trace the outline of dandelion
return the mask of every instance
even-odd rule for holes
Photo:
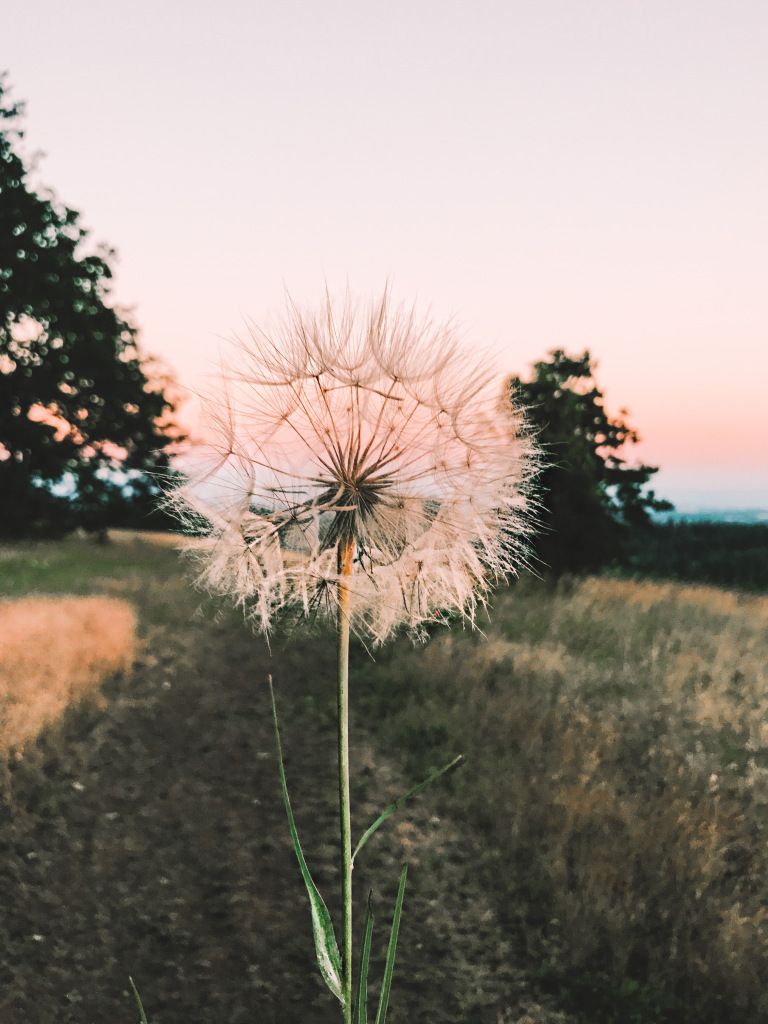
[[[216,439],[209,454],[213,463],[174,495],[175,504],[188,521],[204,527],[208,541],[193,552],[201,561],[200,583],[213,592],[235,598],[256,627],[268,633],[279,610],[291,607],[311,616],[320,611],[335,616],[346,593],[350,626],[360,635],[380,644],[401,625],[420,637],[426,626],[454,611],[471,623],[491,584],[516,571],[525,558],[525,542],[531,528],[527,499],[535,458],[520,415],[460,347],[452,328],[417,319],[413,310],[391,310],[387,294],[362,315],[348,302],[338,311],[329,299],[320,317],[293,307],[278,332],[270,336],[256,329],[239,350],[240,366],[227,372],[222,406],[211,410]]]
[[[198,584],[239,604],[253,628],[269,634],[278,613],[288,608],[308,618],[326,614],[336,623],[338,640],[339,775],[344,926],[343,955],[336,952],[332,929],[298,847],[285,785],[283,789],[294,841],[311,898],[320,969],[342,1004],[345,1024],[352,1020],[352,931],[348,729],[348,668],[350,632],[376,647],[401,628],[423,640],[430,625],[457,617],[472,626],[493,585],[516,573],[525,562],[527,540],[532,528],[529,493],[536,466],[536,451],[521,414],[493,383],[493,375],[462,347],[454,329],[392,303],[388,291],[364,310],[347,298],[338,305],[328,297],[319,313],[306,312],[289,300],[285,317],[272,332],[253,327],[238,348],[238,366],[225,370],[221,400],[210,406],[213,435],[205,466],[170,496],[181,519],[205,537],[192,551],[199,564]]]

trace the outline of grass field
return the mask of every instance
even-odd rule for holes
[[[98,688],[108,677],[130,670],[134,657],[136,620],[132,607],[124,601],[103,597],[23,597],[0,602],[0,752],[17,754],[48,725],[56,722],[67,709],[86,699],[98,699]]]
[[[356,804],[361,822],[426,769],[463,751],[468,765],[375,837],[357,880],[362,893],[375,878],[386,922],[400,859],[414,864],[391,1011],[391,1024],[556,1024],[673,1024],[768,1021],[768,856],[765,839],[768,798],[768,598],[680,585],[593,579],[550,587],[532,580],[497,595],[485,636],[438,632],[424,649],[398,642],[371,661],[361,649],[353,653]],[[329,1021],[336,1015],[314,977],[303,897],[282,821],[263,678],[274,672],[285,725],[289,778],[308,856],[334,910],[333,642],[320,632],[276,639],[271,653],[245,633],[236,615],[218,611],[187,589],[173,550],[126,539],[103,547],[83,541],[0,548],[0,592],[6,595],[93,594],[128,601],[139,613],[138,652],[134,671],[106,682],[104,705],[74,708],[16,763],[5,766],[7,800],[0,836],[8,869],[2,877],[0,1021],[132,1021],[124,978],[134,972],[160,1024]]]
[[[370,713],[383,719],[387,740],[408,751],[429,751],[439,758],[461,748],[469,761],[450,798],[451,814],[461,813],[484,838],[482,863],[502,902],[507,925],[525,947],[537,972],[559,992],[564,1004],[592,1021],[689,1021],[768,1020],[768,848],[768,598],[742,596],[705,587],[592,579],[558,586],[522,585],[498,596],[486,639],[458,634],[436,638],[425,651],[414,652],[402,645],[379,662],[373,673],[376,697]]]

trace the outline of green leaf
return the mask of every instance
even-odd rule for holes
[[[387,952],[385,968],[377,1014],[375,1024],[385,1024],[394,969],[401,914],[405,893],[407,873],[407,865],[404,865],[401,871]]]
[[[417,795],[439,778],[458,767],[464,763],[464,755],[459,755],[442,768],[434,771],[424,780],[410,789],[402,796],[389,805],[385,809],[364,833],[358,842],[352,855],[353,863],[356,856],[375,832],[380,828],[382,824],[410,799]]]
[[[364,936],[361,957],[357,1001],[356,1024],[367,1024],[368,1019],[367,1012],[367,983],[371,946],[374,919],[372,901],[372,892],[369,892],[364,927]]]
[[[293,846],[304,882],[309,896],[313,934],[318,965],[321,973],[330,990],[343,1005],[345,1004],[342,985],[342,963],[330,915],[308,869],[299,840],[289,797],[284,767],[277,712],[271,674],[268,678],[275,731],[281,789]]]
[[[140,1020],[140,1024],[148,1024],[148,1020],[138,991],[132,977],[129,976],[129,982],[132,990],[139,1014]]]

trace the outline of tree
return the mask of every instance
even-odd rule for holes
[[[139,353],[136,329],[129,315],[111,303],[110,286],[115,253],[107,247],[92,247],[79,213],[30,185],[30,170],[20,151],[22,106],[10,100],[4,76],[0,76],[0,534],[11,535],[58,531],[77,525],[103,529],[110,517],[147,514],[158,488],[149,474],[168,470],[168,446],[174,437],[168,381],[158,377],[152,364]]]
[[[574,356],[554,349],[547,360],[535,363],[530,380],[514,377],[509,380],[510,395],[525,406],[545,454],[546,465],[540,477],[542,530],[537,546],[537,556],[553,573],[591,571],[607,564],[624,561],[632,536],[652,525],[652,513],[673,507],[646,487],[658,468],[642,464],[630,467],[622,456],[626,445],[639,441],[637,431],[626,422],[627,411],[622,409],[617,419],[609,415],[604,406],[604,398],[595,381],[596,364],[588,351]]]

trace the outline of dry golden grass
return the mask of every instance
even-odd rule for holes
[[[387,674],[381,697],[400,706],[392,720],[399,742],[437,748],[433,760],[463,750],[469,766],[456,777],[457,798],[486,839],[489,859],[534,959],[592,1000],[596,1020],[719,1021],[737,1018],[768,1022],[768,900],[768,599],[709,588],[599,578],[557,587],[519,586],[498,598],[486,640],[459,634],[437,637],[424,652],[401,651],[375,671]],[[627,993],[627,1011],[604,1017],[596,991],[602,987],[614,1008]]]
[[[109,542],[123,545],[139,543],[168,548],[178,548],[187,543],[187,538],[182,534],[158,531],[147,531],[117,528],[113,528],[108,531],[108,538]]]
[[[58,719],[68,706],[88,696],[97,696],[100,684],[109,676],[129,669],[133,663],[135,650],[136,617],[132,607],[124,601],[109,598],[60,596],[56,597],[32,597],[0,602],[0,752],[21,749],[47,725]]]

